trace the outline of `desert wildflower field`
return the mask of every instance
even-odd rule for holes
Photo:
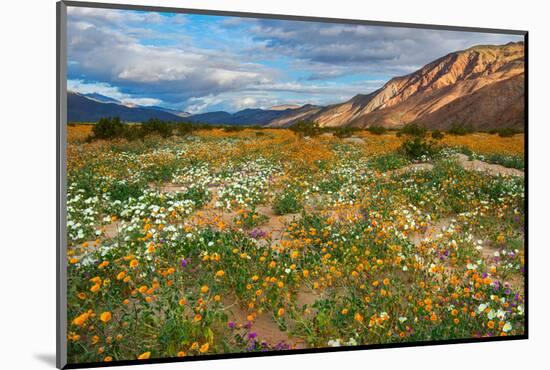
[[[441,138],[438,153],[415,160],[401,153],[403,138],[390,131],[377,136],[364,130],[344,139],[328,133],[306,138],[286,129],[199,130],[184,136],[149,136],[141,140],[86,140],[92,130],[90,125],[69,125],[68,130],[67,161],[68,361],[77,363],[348,346],[520,335],[524,333],[524,135],[518,134],[508,137],[479,133]]]

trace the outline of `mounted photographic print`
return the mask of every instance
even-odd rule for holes
[[[527,31],[515,31],[91,3],[60,2],[58,12],[58,366],[68,368],[410,346],[527,338],[527,103]]]

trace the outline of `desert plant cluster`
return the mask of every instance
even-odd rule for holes
[[[525,188],[523,174],[523,134],[505,132],[501,135],[465,132],[433,134],[411,126],[399,133],[379,128],[328,133],[303,125],[293,129],[192,129],[189,125],[170,132],[159,121],[139,129],[138,138],[132,138],[123,124],[103,122],[101,126],[73,125],[68,127],[67,169],[68,359],[73,363],[193,356],[212,354],[265,351],[519,335],[524,333],[524,256]]]

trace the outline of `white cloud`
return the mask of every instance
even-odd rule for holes
[[[158,99],[154,98],[125,98],[120,101],[125,104],[131,104],[143,106],[151,106],[158,105],[163,102],[162,101]]]
[[[244,97],[240,98],[238,98],[233,102],[233,106],[238,110],[241,110],[247,108],[251,108],[258,107],[258,102],[255,98],[249,97]]]
[[[98,22],[115,23],[144,23],[157,24],[162,22],[163,18],[159,13],[155,12],[131,11],[112,9],[89,8],[85,7],[69,7],[67,9],[68,16],[76,18],[84,18]]]
[[[67,80],[67,90],[84,94],[93,93],[98,93],[119,100],[127,95],[121,93],[117,87],[112,86],[107,83],[88,83],[82,80]]]
[[[211,49],[201,49],[190,46],[175,45],[159,46],[144,44],[132,32],[128,32],[124,25],[149,17],[148,13],[139,14],[129,13],[129,19],[121,19],[128,13],[112,12],[99,9],[70,12],[68,27],[70,71],[72,78],[76,79],[83,75],[87,81],[109,81],[111,85],[116,85],[124,92],[135,97],[146,97],[152,93],[161,100],[173,105],[183,102],[190,98],[217,94],[269,83],[274,72],[267,67],[237,58],[228,51]],[[122,24],[114,26],[110,23],[116,20]],[[183,22],[186,18],[179,18],[176,22]],[[87,23],[87,27],[82,27],[83,22]]]

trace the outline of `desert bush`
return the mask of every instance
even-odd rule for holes
[[[125,125],[121,122],[119,117],[109,117],[105,118],[101,118],[96,125],[93,126],[92,130],[94,139],[107,139],[107,140],[115,138],[122,136],[125,130]]]
[[[192,133],[193,132],[198,128],[191,123],[179,123],[174,126],[174,130],[176,134],[177,135],[181,136],[185,136]]]
[[[159,164],[155,166],[150,167],[145,170],[143,176],[148,182],[155,182],[159,183],[166,182],[171,180],[176,166],[172,163],[166,163],[164,164]]]
[[[525,166],[524,160],[523,156],[509,155],[498,153],[490,153],[492,154],[485,155],[483,159],[489,163],[499,164],[505,167],[518,169],[523,170]]]
[[[113,183],[112,183],[108,189],[111,199],[121,201],[125,201],[131,198],[137,199],[138,197],[142,195],[142,188],[139,184],[129,183],[126,181],[118,181]]]
[[[298,136],[303,137],[307,137],[305,136],[311,137],[319,135],[322,131],[318,124],[318,123],[307,121],[300,121],[290,127],[290,130],[297,134]]]
[[[519,133],[521,133],[521,131],[513,128],[502,128],[500,129],[494,130],[493,134],[494,133],[497,134],[501,137],[511,137]]]
[[[462,125],[457,123],[453,123],[449,129],[447,131],[448,134],[461,136],[469,134],[474,132],[475,130],[469,125]]]
[[[121,134],[120,137],[122,137],[129,141],[142,140],[143,140],[145,136],[145,132],[137,125],[128,126],[130,125],[124,127],[124,129]]]
[[[443,139],[444,135],[440,130],[436,130],[431,133],[431,137],[436,140],[440,140]]]
[[[141,125],[140,129],[143,137],[153,134],[157,134],[165,138],[171,136],[173,128],[173,124],[168,122],[157,119],[150,119]]]
[[[423,137],[427,134],[427,129],[425,127],[415,123],[410,123],[404,126],[403,126],[399,132],[402,135],[412,136],[419,137]]]
[[[376,125],[366,128],[366,130],[372,134],[377,135],[381,135],[387,132],[387,130],[385,127],[377,125]]]
[[[343,138],[350,137],[356,132],[360,130],[357,128],[349,127],[345,126],[347,127],[340,127],[334,130],[334,135],[340,138]]]
[[[417,160],[429,158],[437,153],[437,148],[434,142],[430,140],[417,136],[411,138],[404,141],[400,148],[402,153],[408,157],[413,160]]]

